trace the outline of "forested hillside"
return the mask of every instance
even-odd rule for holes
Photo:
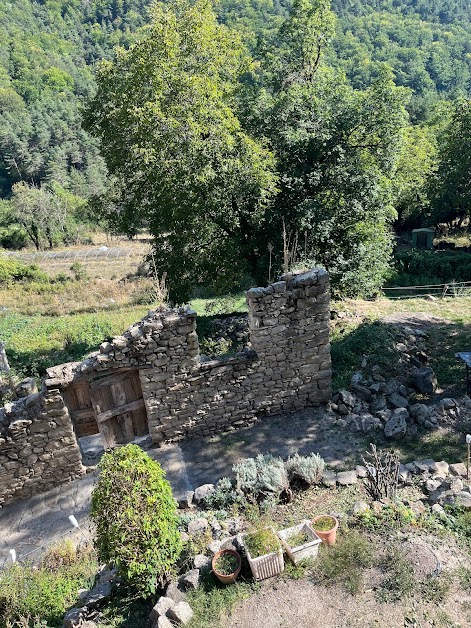
[[[95,63],[102,59],[113,59],[115,46],[127,48],[141,28],[148,24],[150,0],[14,0],[0,0],[0,200],[0,224],[0,246],[19,247],[28,242],[40,247],[71,241],[80,233],[79,225],[95,219],[87,208],[86,199],[102,194],[108,185],[105,163],[99,152],[97,143],[82,126],[82,107],[95,92]],[[471,4],[463,0],[333,0],[332,7],[337,16],[331,45],[323,52],[329,67],[344,74],[354,90],[366,90],[383,75],[385,64],[393,68],[395,85],[409,89],[407,107],[413,126],[406,133],[408,148],[399,164],[400,181],[395,205],[402,217],[423,206],[420,185],[431,168],[436,148],[437,121],[442,122],[444,110],[436,110],[439,103],[469,96],[471,88]],[[279,47],[278,32],[291,7],[291,0],[222,0],[216,7],[219,21],[240,31],[256,59],[267,46]]]

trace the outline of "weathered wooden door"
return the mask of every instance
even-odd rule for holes
[[[129,443],[139,436],[145,436],[148,432],[148,421],[139,378],[138,370],[123,370],[90,382],[90,397],[99,431],[102,436],[105,449],[114,445]]]
[[[99,431],[90,395],[89,382],[85,379],[81,379],[63,390],[64,399],[69,411],[76,432],[77,438],[97,434]]]

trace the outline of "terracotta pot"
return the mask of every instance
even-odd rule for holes
[[[327,545],[334,545],[336,541],[336,533],[339,526],[338,520],[334,517],[330,515],[320,515],[315,517],[312,521],[312,527],[319,538]],[[325,517],[329,517],[332,521],[332,526],[329,530],[325,531],[318,530],[316,526],[316,520],[327,518]]]
[[[222,549],[215,554],[212,559],[212,569],[214,573],[220,582],[224,584],[230,584],[234,583],[240,572],[242,563],[241,558],[238,552],[234,550],[230,549]],[[215,566],[219,557],[224,554],[229,554],[236,557],[238,561],[236,570],[231,574],[223,574],[217,571]]]

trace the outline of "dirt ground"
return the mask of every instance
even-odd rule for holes
[[[463,590],[459,585],[455,574],[460,567],[470,568],[470,560],[466,552],[450,537],[440,539],[434,536],[414,534],[397,542],[406,553],[417,581],[433,584],[433,579],[440,575],[453,582],[444,602],[425,601],[417,596],[394,602],[380,602],[376,592],[385,576],[376,568],[365,571],[365,579],[362,592],[354,597],[340,585],[324,586],[311,577],[299,580],[275,579],[264,582],[259,592],[237,606],[230,615],[222,620],[222,628],[374,628],[459,628],[471,627],[471,592]]]

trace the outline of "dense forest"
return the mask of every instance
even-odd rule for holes
[[[97,219],[104,219],[116,209],[108,193],[117,182],[109,174],[97,132],[83,123],[84,109],[96,93],[96,62],[115,59],[115,47],[129,48],[132,43],[143,41],[151,30],[150,0],[18,0],[13,3],[0,0],[0,200],[0,245],[12,248],[32,243],[38,248],[79,240]],[[364,187],[379,185],[382,191],[368,210],[395,217],[397,229],[462,217],[469,213],[467,202],[457,196],[466,163],[456,143],[467,137],[469,113],[464,103],[471,93],[471,5],[463,0],[332,0],[331,7],[335,17],[329,27],[329,45],[322,45],[324,81],[318,88],[324,91],[329,81],[336,83],[341,97],[350,103],[343,112],[345,124],[367,124],[356,109],[370,98],[379,97],[382,107],[388,98],[375,94],[388,80],[393,82],[407,115],[397,128],[402,141],[391,140],[389,149],[396,151],[387,171],[388,185],[384,186],[385,171],[362,173]],[[240,33],[245,48],[257,63],[266,63],[270,56],[283,58],[284,31],[292,13],[292,3],[282,0],[222,0],[216,6],[218,22]],[[261,132],[246,89],[236,113],[246,119],[245,132],[279,151],[278,161],[290,160],[289,149],[283,157],[283,138],[274,129]],[[131,234],[143,220],[136,210],[134,220],[128,220],[126,227]],[[344,190],[345,198],[336,202],[354,203],[357,192]],[[296,205],[300,202],[287,187],[284,202]],[[273,90],[271,71],[266,70],[263,89]],[[319,111],[338,95],[325,93]],[[337,181],[335,190],[342,190],[343,182],[333,170],[328,173]],[[365,157],[353,151],[349,156],[352,165]],[[332,196],[323,191],[317,201],[332,202]],[[454,165],[452,185],[448,176],[450,162]],[[339,119],[331,119],[341,137]],[[386,137],[386,116],[381,124]],[[115,220],[111,228],[123,228]],[[326,4],[319,0],[313,0],[315,5]]]

